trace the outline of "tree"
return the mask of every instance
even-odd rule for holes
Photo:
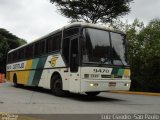
[[[21,39],[14,35],[10,33],[6,30],[2,28],[0,28],[0,71],[5,72],[6,64],[6,60],[8,51],[17,47],[25,43],[26,43],[26,41],[22,39]]]
[[[134,1],[132,0],[50,0],[51,3],[55,3],[57,7],[61,14],[68,18],[71,18],[72,21],[82,21],[94,23],[101,22],[103,23],[110,22],[114,19],[115,19],[120,16],[122,16],[127,14],[130,12],[130,8],[129,6],[131,1]]]
[[[131,67],[131,77],[132,83],[131,90],[141,91],[160,92],[160,53],[160,19],[155,19],[149,22],[150,23],[146,26],[144,26],[143,22],[141,22],[137,19],[136,18],[132,24],[130,24],[119,22],[116,24],[115,22],[115,27],[125,31],[127,35],[128,53],[129,63]]]

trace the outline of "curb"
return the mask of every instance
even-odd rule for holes
[[[124,94],[129,94],[136,95],[140,95],[153,96],[160,96],[160,93],[156,93],[146,92],[139,92],[125,91],[111,91],[111,93],[115,93]]]

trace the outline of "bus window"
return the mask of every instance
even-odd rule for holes
[[[13,56],[12,58],[13,54],[14,53],[9,53],[8,56],[8,61],[6,62],[11,63],[13,60]]]
[[[87,33],[86,36],[86,40],[82,41],[83,43],[83,47],[80,49],[82,49],[83,57],[83,63],[94,63],[92,62],[98,63],[102,62],[104,64],[111,64],[110,51],[110,45],[109,32],[107,31],[96,29],[90,28],[86,28]],[[101,60],[104,59],[104,62]]]
[[[13,53],[13,61],[17,61],[18,57],[18,54],[17,53],[19,52],[15,51]]]
[[[76,28],[72,28],[64,31],[64,38],[75,35],[79,33],[79,28],[77,26]]]
[[[39,54],[39,48],[38,50],[39,46],[38,48],[39,44],[40,43],[35,43],[34,48],[34,57],[37,57]]]
[[[44,40],[40,42],[39,45],[39,54],[42,55],[45,53],[45,41]]]
[[[31,45],[29,46],[27,46],[25,51],[25,55],[26,59],[34,57],[33,56],[33,46]]]
[[[125,51],[126,53],[125,46],[124,35],[123,35],[116,33],[111,32],[111,36],[112,48],[112,55],[113,59],[112,57],[113,61],[113,64],[116,65],[127,65],[126,59],[126,55]]]
[[[60,49],[61,39],[61,34],[57,34],[59,35],[51,36],[52,37],[48,38],[47,43],[47,52],[49,52],[56,51]]]
[[[18,58],[19,60],[24,59],[25,55],[24,53],[25,53],[23,48],[19,50]]]

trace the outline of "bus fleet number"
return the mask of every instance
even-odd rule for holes
[[[109,73],[109,70],[107,69],[94,69],[92,70],[96,73]]]

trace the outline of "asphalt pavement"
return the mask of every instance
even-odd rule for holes
[[[138,113],[136,114],[151,113],[156,113],[160,114],[160,96],[155,96],[135,95],[104,92],[95,97],[89,97],[85,95],[75,94],[70,94],[69,96],[63,97],[58,97],[51,94],[50,90],[49,90],[41,88],[29,87],[27,87],[15,88],[12,84],[8,83],[2,83],[4,84],[0,84],[0,112],[3,112],[19,114],[103,114],[114,113],[119,114],[117,113],[133,114]]]

